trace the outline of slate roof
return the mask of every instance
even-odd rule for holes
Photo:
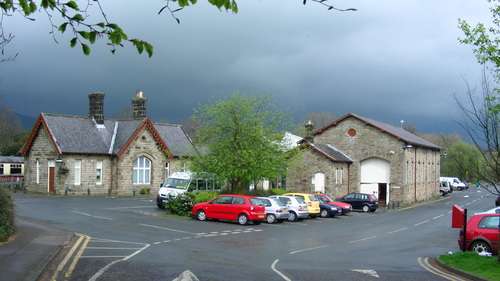
[[[95,154],[116,155],[127,143],[130,138],[141,124],[144,120],[124,120],[108,119],[104,121],[104,126],[98,125],[91,119],[87,117],[46,113],[41,113],[55,142],[60,149],[62,153],[72,153]],[[194,156],[196,152],[192,143],[180,125],[153,123],[159,134],[173,155],[179,157],[190,156]]]
[[[23,157],[11,156],[0,156],[0,163],[22,163],[24,162],[24,158]]]
[[[348,113],[323,128],[319,129],[315,132],[315,135],[320,134],[329,128],[337,125],[337,124],[350,117],[353,117],[358,119],[389,134],[403,141],[408,144],[440,150],[440,147],[414,134],[409,132],[402,128],[398,127],[382,122],[365,117],[352,113]]]
[[[351,158],[331,144],[320,144],[307,142],[308,145],[313,149],[322,154],[331,160],[336,162],[340,162],[351,163],[353,162]]]

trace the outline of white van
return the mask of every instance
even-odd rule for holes
[[[156,202],[158,207],[162,209],[165,208],[165,204],[168,200],[186,192],[207,191],[220,191],[221,187],[220,183],[216,180],[214,176],[209,174],[198,174],[190,172],[174,172],[169,176],[165,182],[161,184],[158,193]]]
[[[449,193],[452,193],[453,191],[451,187],[451,185],[449,181],[441,180],[440,183],[440,192],[442,196],[444,196]]]
[[[467,185],[462,182],[459,178],[455,177],[440,177],[440,182],[446,181],[449,182],[450,185],[452,190],[463,190],[467,189]]]

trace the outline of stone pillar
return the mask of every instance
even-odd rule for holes
[[[104,103],[104,93],[98,92],[94,92],[96,93],[91,93],[88,95],[89,99],[89,117],[90,119],[94,119],[97,124],[103,124],[104,122],[104,115],[103,111]]]

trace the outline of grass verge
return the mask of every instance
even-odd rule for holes
[[[500,263],[496,257],[484,257],[480,256],[473,252],[461,252],[459,253],[455,253],[451,255],[443,255],[438,257],[439,261],[449,266],[482,278],[490,280],[500,280]]]

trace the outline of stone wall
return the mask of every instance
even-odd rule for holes
[[[55,160],[58,155],[54,146],[51,141],[45,128],[41,127],[39,130],[38,134],[33,143],[31,149],[25,159],[24,184],[26,189],[31,192],[48,193],[48,160]],[[39,159],[39,184],[36,183],[36,160]],[[58,176],[56,172],[56,181]]]
[[[295,156],[291,159],[289,161],[287,172],[287,190],[301,192],[314,192],[314,185],[312,181],[314,174],[319,173],[325,173],[325,192],[334,196],[339,196],[347,194],[349,192],[348,171],[348,163],[333,162],[310,148],[304,148],[299,150]],[[343,175],[342,184],[336,182],[336,169],[343,169]]]
[[[59,175],[56,187],[56,193],[60,194],[64,194],[66,187],[68,190],[68,194],[79,195],[86,195],[90,190],[90,195],[107,195],[111,187],[112,179],[112,161],[110,156],[102,155],[64,155],[63,160],[68,171],[66,174]],[[75,161],[81,161],[81,168],[80,185],[75,184]],[[97,172],[96,170],[98,161],[102,161],[102,184],[97,184]]]

